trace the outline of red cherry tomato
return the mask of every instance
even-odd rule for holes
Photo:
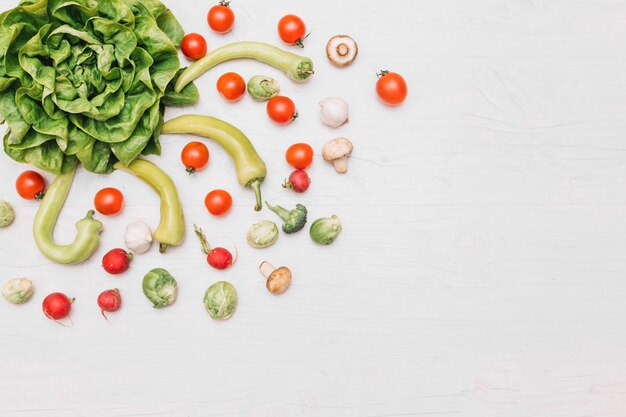
[[[268,101],[266,109],[267,113],[271,120],[280,125],[289,124],[298,117],[298,113],[295,104],[290,98],[283,96],[275,96]]]
[[[217,216],[225,214],[232,206],[232,197],[227,191],[218,189],[213,191],[209,192],[205,198],[205,205],[209,212],[214,215]]]
[[[118,214],[122,210],[123,206],[124,198],[122,193],[118,189],[114,188],[104,188],[96,193],[94,200],[94,205],[97,211],[104,215],[113,215]]]
[[[197,60],[205,56],[207,51],[207,45],[206,41],[203,36],[197,33],[187,33],[183,38],[181,42],[181,49],[184,55],[188,58],[192,60]]]
[[[301,170],[305,169],[310,166],[313,160],[313,150],[311,146],[305,143],[297,143],[292,145],[287,149],[286,154],[286,159],[289,164],[290,165],[295,168]]]
[[[306,36],[306,26],[303,20],[299,17],[289,13],[281,18],[278,23],[278,32],[281,39],[286,43],[290,45],[296,45],[300,47],[304,47],[302,42]]]
[[[408,87],[403,77],[397,73],[386,71],[382,71],[378,74],[379,78],[376,85],[376,91],[381,100],[386,104],[392,106],[396,106],[402,103],[408,95]]]
[[[45,180],[39,173],[29,170],[22,173],[17,177],[15,185],[18,193],[21,197],[27,200],[41,199],[43,197],[45,189]]]
[[[207,16],[207,20],[210,27],[214,31],[221,34],[229,32],[232,28],[235,20],[235,16],[232,10],[229,6],[229,1],[221,0],[219,4],[212,7],[210,9]]]
[[[209,158],[209,152],[207,147],[203,143],[194,141],[195,142],[189,142],[183,149],[181,153],[181,161],[185,166],[187,172],[191,174],[202,169],[207,165]]]
[[[244,79],[238,74],[233,72],[223,74],[218,80],[217,83],[217,89],[222,96],[227,100],[233,102],[239,100],[245,94],[246,90],[246,83]]]

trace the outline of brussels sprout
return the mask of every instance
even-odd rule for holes
[[[225,281],[221,281],[215,283],[208,288],[204,296],[204,305],[210,317],[216,320],[225,320],[230,318],[236,310],[238,298],[237,293],[233,285]]]
[[[320,218],[312,222],[310,229],[310,235],[313,241],[317,243],[326,245],[332,243],[341,232],[342,228],[339,218],[335,215],[330,216],[332,217]]]
[[[271,246],[277,240],[279,232],[277,225],[271,221],[263,221],[253,225],[248,231],[246,237],[249,244],[255,248],[265,248]]]
[[[256,75],[249,80],[247,84],[247,88],[248,92],[252,98],[256,101],[265,101],[279,94],[280,90],[280,86],[276,80],[272,78],[260,75]]]
[[[153,304],[153,308],[162,308],[171,304],[176,300],[177,292],[177,281],[171,276],[169,272],[161,268],[156,268],[147,273],[142,282],[143,291],[146,296]]]
[[[15,218],[13,207],[7,202],[3,200],[0,200],[0,228],[8,227],[12,224]]]
[[[16,304],[22,304],[27,302],[32,296],[34,291],[32,283],[29,279],[25,278],[14,278],[6,281],[2,289],[2,294],[5,299],[11,303]]]

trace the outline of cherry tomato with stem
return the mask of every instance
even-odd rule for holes
[[[211,29],[216,32],[222,34],[229,32],[233,28],[235,17],[233,10],[229,6],[229,1],[221,0],[219,4],[212,7],[210,9],[207,16],[207,22]]]
[[[46,186],[44,178],[38,173],[31,170],[22,172],[17,178],[15,184],[16,190],[21,197],[27,200],[40,200],[45,195],[45,186]]]
[[[209,160],[209,149],[201,142],[194,141],[188,143],[183,149],[181,153],[181,160],[185,167],[187,172],[190,174],[202,169],[206,166]]]
[[[219,216],[224,214],[229,211],[232,205],[232,198],[230,194],[225,190],[217,189],[218,190],[213,190],[208,193],[205,198],[205,205],[208,211],[215,216]]]
[[[405,80],[400,74],[383,70],[376,74],[379,78],[376,85],[376,91],[381,100],[386,104],[392,106],[396,106],[402,103],[406,99],[408,92],[408,88]]]
[[[184,55],[188,58],[192,60],[197,60],[205,56],[207,51],[207,43],[203,36],[197,33],[187,33],[183,38],[181,42],[181,49]]]
[[[296,45],[302,48],[304,47],[303,40],[308,36],[306,33],[306,26],[303,20],[299,17],[289,13],[281,18],[278,23],[278,33],[281,39],[286,43],[290,45]]]
[[[283,96],[275,96],[267,102],[266,110],[268,115],[271,120],[280,125],[285,125],[294,121],[298,116],[295,104],[290,98]]]
[[[305,169],[310,166],[313,160],[313,150],[311,146],[305,143],[297,143],[292,145],[287,149],[286,154],[286,159],[289,164],[296,169],[301,170]]]
[[[100,190],[96,194],[94,198],[94,206],[98,212],[104,215],[115,215],[122,211],[124,201],[124,197],[122,193],[116,188],[109,187]]]
[[[239,100],[245,94],[246,90],[246,83],[244,79],[238,74],[233,72],[228,72],[219,77],[218,81],[216,86],[219,93],[227,100],[233,102]]]

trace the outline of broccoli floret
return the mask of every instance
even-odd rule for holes
[[[293,210],[287,210],[279,206],[272,206],[266,201],[266,206],[280,216],[283,221],[282,230],[288,234],[300,231],[306,223],[307,219],[307,208],[301,204],[297,204]]]

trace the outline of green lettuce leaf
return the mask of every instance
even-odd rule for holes
[[[158,139],[165,106],[191,105],[198,101],[199,95],[195,85],[190,85],[180,93],[174,93],[172,86],[181,71],[177,48],[185,32],[170,10],[158,0],[22,0],[17,7],[0,14],[0,122],[6,122],[8,129],[3,141],[4,150],[11,158],[57,174],[66,172],[79,163],[92,172],[109,173],[117,161],[127,165],[140,155],[160,154],[161,148]]]

